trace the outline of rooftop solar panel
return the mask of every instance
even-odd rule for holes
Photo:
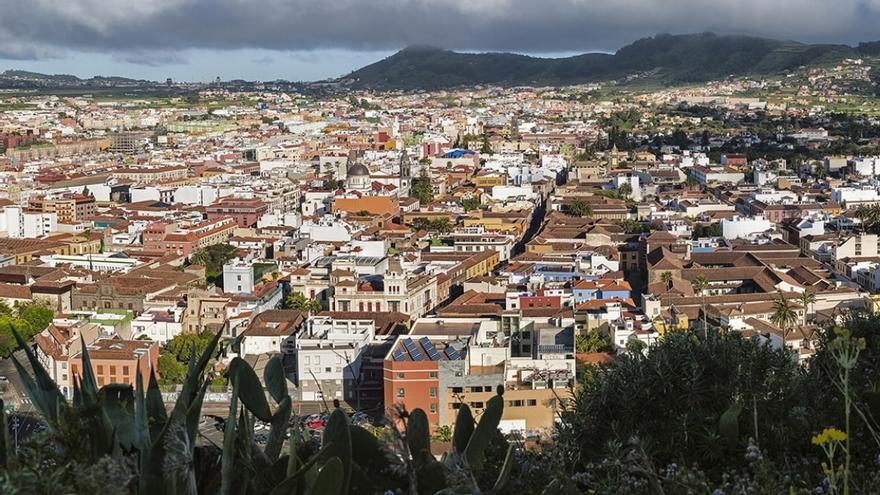
[[[422,347],[430,360],[434,361],[438,361],[441,357],[435,346],[428,337],[422,337],[419,342]]]
[[[394,361],[403,361],[407,358],[406,357],[402,351],[398,350],[397,350],[393,352],[392,356]]]
[[[451,346],[447,346],[444,351],[445,354],[449,360],[457,360],[461,359],[461,357],[458,351]]]
[[[409,354],[413,361],[420,361],[424,360],[425,356],[424,355],[410,338],[408,338],[403,341],[404,346]]]

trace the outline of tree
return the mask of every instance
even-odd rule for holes
[[[628,183],[623,183],[625,184],[622,184],[618,187],[618,191],[621,196],[621,197],[625,198],[629,197],[632,193],[633,191],[632,186]]]
[[[627,341],[625,347],[627,351],[633,354],[642,354],[647,347],[647,344],[641,340],[636,338],[632,338]]]
[[[285,302],[285,306],[287,309],[291,309],[309,313],[316,313],[321,311],[322,306],[319,300],[306,298],[302,293],[296,292],[292,292],[287,298]]]
[[[780,294],[773,304],[773,313],[769,319],[782,331],[783,345],[786,343],[788,334],[797,323],[798,319],[798,315],[788,300]]]
[[[11,355],[18,347],[13,335],[13,328],[26,341],[30,339],[37,333],[27,321],[15,317],[11,315],[0,315],[0,356],[7,357]]]
[[[815,303],[816,297],[814,293],[804,290],[798,297],[800,303],[803,307],[804,314],[803,315],[803,325],[805,326],[807,323],[807,315],[809,311],[810,306]]]
[[[161,352],[158,359],[157,371],[162,382],[169,385],[182,383],[187,371],[187,366],[178,360],[173,353],[167,352]]]
[[[482,142],[480,150],[480,154],[484,155],[488,155],[494,153],[488,139],[488,135],[484,132],[482,135]]]
[[[190,333],[182,333],[176,336],[166,344],[166,350],[172,354],[177,360],[184,363],[188,362],[194,351],[197,357],[203,352],[210,342],[214,335],[211,331],[206,331],[200,334]]]
[[[424,205],[430,203],[433,199],[433,190],[430,178],[428,174],[427,167],[423,166],[420,173],[420,178],[413,180],[413,184],[411,190],[411,195],[419,200],[420,204]]]
[[[461,205],[463,209],[467,212],[473,210],[479,209],[481,204],[479,199],[475,197],[466,198],[461,201]]]
[[[749,437],[760,438],[761,450],[784,453],[809,443],[808,437],[792,440],[805,425],[789,413],[800,401],[798,382],[801,372],[800,367],[783,352],[734,332],[716,339],[696,339],[691,331],[669,333],[645,354],[623,353],[582,384],[575,395],[572,408],[563,414],[556,446],[563,458],[579,459],[585,464],[607,458],[610,443],[627,444],[634,436],[650,442],[654,465],[666,466],[673,462],[683,465],[699,464],[708,469],[722,460],[737,465],[743,458],[739,443]],[[717,432],[720,416],[730,407],[732,398],[748,407],[748,417],[760,418],[755,423],[746,420],[746,410],[741,416],[741,435],[736,448],[724,448],[722,443],[704,432]]]
[[[22,305],[19,309],[18,314],[19,318],[29,323],[34,330],[38,333],[45,329],[52,323],[54,316],[53,311],[43,304],[35,302]]]
[[[699,294],[701,298],[701,311],[703,319],[703,324],[704,336],[708,336],[707,313],[705,301],[705,292],[708,287],[708,281],[704,276],[699,275],[691,282],[695,292]]]
[[[668,271],[661,273],[661,280],[664,284],[666,286],[667,290],[671,289],[672,285],[673,277],[672,273]]]
[[[596,330],[591,330],[583,334],[575,336],[575,347],[577,353],[585,353],[610,352],[613,348],[610,338],[607,333]]]
[[[575,198],[569,206],[568,211],[571,215],[584,218],[588,218],[592,217],[593,213],[593,209],[591,205],[584,200],[580,198]]]
[[[194,264],[199,264],[205,266],[206,280],[209,283],[213,283],[216,285],[222,285],[222,268],[224,264],[235,257],[236,247],[228,244],[215,244],[201,249],[194,253],[191,261]]]

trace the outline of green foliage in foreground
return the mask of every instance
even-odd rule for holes
[[[503,390],[491,399],[476,423],[470,409],[462,403],[454,427],[435,432],[451,442],[451,449],[438,460],[431,454],[428,421],[423,410],[400,411],[384,437],[352,424],[338,407],[332,414],[318,443],[291,422],[291,401],[279,359],[269,361],[261,382],[247,362],[234,358],[227,371],[233,392],[221,446],[203,442],[197,437],[202,401],[210,381],[205,367],[220,350],[217,336],[189,362],[182,392],[170,412],[165,408],[154,376],[146,386],[139,378],[135,388],[113,384],[98,389],[85,354],[83,378],[76,383],[73,402],[67,403],[31,351],[25,350],[36,374],[32,377],[16,362],[30,397],[48,427],[15,450],[8,435],[0,435],[0,493],[313,494],[443,494],[466,493],[521,494],[832,494],[871,494],[880,486],[880,424],[880,392],[876,389],[880,358],[880,316],[854,313],[846,329],[827,329],[821,337],[821,348],[805,368],[788,352],[733,332],[671,332],[645,352],[623,354],[609,364],[590,369],[561,416],[555,438],[533,450],[504,438],[497,429],[504,411]],[[268,442],[260,449],[253,440],[253,421],[269,423]]]
[[[74,383],[74,400],[68,403],[33,353],[16,332],[17,341],[25,351],[35,374],[31,377],[19,361],[14,361],[29,395],[47,427],[45,432],[34,436],[23,448],[16,451],[6,428],[6,413],[0,414],[0,493],[239,494],[286,494],[309,493],[317,495],[376,493],[481,493],[477,478],[486,479],[485,454],[496,439],[504,402],[500,394],[490,399],[476,427],[468,406],[462,404],[452,438],[454,448],[439,461],[431,454],[428,419],[423,410],[399,411],[403,431],[394,427],[396,441],[382,444],[371,432],[353,424],[338,405],[330,415],[319,446],[291,420],[292,402],[280,358],[274,357],[266,366],[262,383],[251,366],[239,357],[232,360],[227,371],[233,390],[221,445],[206,445],[199,441],[199,426],[203,399],[210,383],[206,371],[208,363],[221,351],[218,332],[198,356],[193,348],[182,390],[170,413],[166,409],[154,374],[146,386],[139,374],[135,386],[114,384],[98,388],[85,345],[83,353],[83,376]],[[485,493],[500,493],[512,471],[513,447],[508,445],[504,461]],[[271,425],[264,448],[257,447],[253,436],[255,419]]]

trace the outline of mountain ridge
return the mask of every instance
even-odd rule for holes
[[[663,34],[639,39],[613,53],[589,53],[559,58],[544,58],[505,52],[463,53],[425,45],[416,45],[405,48],[387,58],[356,70],[338,80],[356,88],[417,90],[422,89],[439,89],[480,84],[517,85],[566,85],[618,79],[651,72],[659,81],[673,83],[700,82],[731,76],[767,75],[785,72],[806,65],[817,65],[836,62],[849,57],[880,56],[879,42],[864,42],[855,47],[841,44],[812,44],[740,35],[719,35],[712,33],[693,34]]]

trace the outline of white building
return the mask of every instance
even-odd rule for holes
[[[722,219],[721,224],[723,237],[730,240],[735,239],[749,239],[749,238],[773,229],[773,224],[762,217],[747,217],[735,216],[730,219]]]
[[[26,212],[19,206],[6,206],[2,216],[0,216],[0,230],[7,232],[7,236],[11,238],[36,238],[41,237],[58,230],[57,221],[57,215],[54,213],[38,213]]]
[[[252,293],[255,285],[253,265],[250,262],[239,259],[235,259],[226,263],[223,267],[223,287],[225,292],[230,293]]]
[[[161,344],[165,344],[182,332],[181,318],[182,316],[182,308],[172,308],[160,309],[156,308],[148,309],[144,312],[136,317],[131,323],[132,337],[137,338],[146,337]]]
[[[302,401],[312,401],[326,399],[349,399],[355,396],[354,390],[360,377],[363,349],[372,342],[375,336],[375,326],[372,320],[341,319],[313,316],[307,320],[305,327],[292,337],[295,366],[295,381],[299,387]]]

